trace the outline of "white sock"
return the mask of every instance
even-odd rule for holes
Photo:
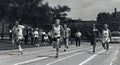
[[[23,50],[20,45],[18,45],[19,49],[19,51],[23,51]]]

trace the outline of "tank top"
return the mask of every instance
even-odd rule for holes
[[[69,37],[70,35],[70,29],[68,28],[66,29],[64,29],[64,37]]]
[[[109,29],[105,30],[103,30],[103,38],[109,38]]]
[[[60,25],[58,26],[53,26],[54,33],[54,37],[60,37],[60,29],[61,29]]]

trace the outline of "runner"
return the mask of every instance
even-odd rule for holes
[[[53,35],[53,39],[56,43],[56,56],[54,57],[58,58],[59,53],[59,49],[60,39],[62,37],[61,34],[63,30],[63,28],[60,24],[60,20],[58,19],[57,18],[55,24],[53,24],[53,30],[52,31]]]
[[[12,38],[14,41],[14,43],[16,43],[19,49],[19,51],[22,55],[23,54],[23,50],[20,44],[20,43],[23,38],[23,29],[26,28],[22,25],[19,25],[19,22],[17,21],[16,20],[15,25],[12,30],[13,31]]]
[[[69,40],[71,32],[70,27],[69,29],[65,23],[64,26],[64,35],[63,40],[64,38],[65,47],[64,51],[66,51],[66,49],[68,49],[69,44]]]
[[[94,23],[93,26],[93,27],[91,31],[91,40],[90,38],[91,42],[91,45],[93,45],[93,51],[95,54],[96,43],[96,39],[100,34],[98,30],[95,25]]]
[[[109,49],[109,45],[111,34],[110,30],[108,29],[108,25],[106,24],[105,23],[104,28],[102,32],[102,45],[105,50],[106,50],[106,54],[107,54]]]
[[[81,33],[79,29],[75,34],[76,39],[75,37],[76,41],[76,47],[79,46],[80,48],[80,42],[82,34]]]
[[[34,41],[34,29],[32,28],[30,28],[29,37],[30,37],[30,41],[33,46],[35,46]]]

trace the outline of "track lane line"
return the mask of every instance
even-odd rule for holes
[[[111,62],[110,65],[113,65],[113,63],[117,57],[117,55],[119,51],[120,50],[117,50],[114,56],[114,57]]]
[[[40,51],[42,52],[33,52],[28,55],[34,55],[34,54],[43,52],[45,51]],[[22,59],[26,57],[22,57],[20,58],[15,59],[12,61]],[[5,62],[10,61],[12,60],[3,60],[5,61],[0,61],[1,62]],[[71,48],[71,50],[76,50],[76,48]],[[47,53],[45,54],[51,54],[51,52]],[[12,58],[10,55],[9,59],[11,57]],[[53,51],[52,54],[54,53]],[[63,54],[65,53],[60,53]],[[27,54],[27,56],[26,59],[28,56]],[[26,55],[25,54],[25,56],[26,56]]]
[[[79,53],[69,56],[68,56],[64,58],[51,62],[45,65],[50,65],[63,60],[76,56],[80,54],[86,53],[84,52],[81,53]],[[92,51],[94,49],[91,49],[87,51]],[[98,48],[96,49],[101,49],[99,48]]]
[[[15,65],[19,65],[28,63],[40,60],[48,58],[49,57],[41,57],[43,58],[39,58],[27,61],[19,63],[13,64]]]
[[[14,64],[15,65],[19,65],[28,63],[40,60],[42,60],[50,57],[40,57],[42,58],[38,58],[30,60],[27,61]],[[78,50],[75,50],[63,53],[58,54],[60,55],[63,55],[71,53],[78,51],[80,51],[80,49]],[[82,50],[92,49],[90,48],[84,48],[86,49],[81,49]]]
[[[101,53],[105,52],[105,50],[103,50],[99,52],[98,53],[93,55],[78,65],[83,65],[94,58],[95,57]],[[115,47],[113,46],[109,48]]]

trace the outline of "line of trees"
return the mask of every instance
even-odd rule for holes
[[[111,30],[117,30],[115,31],[120,30],[120,12],[116,12],[116,11],[113,13],[103,12],[99,13],[97,17],[97,21],[99,26],[99,28],[101,28],[103,24],[108,24]]]
[[[49,3],[48,2],[44,3],[43,4],[43,0],[0,0],[0,20],[5,20],[9,23],[12,23],[12,25],[15,20],[19,20],[21,24],[22,23],[32,25],[34,27],[41,27],[39,26],[44,27],[41,25],[46,25],[54,23],[54,21],[53,23],[54,19],[58,18],[62,20],[62,22],[66,19],[67,13],[68,12],[70,11],[70,7],[69,7],[65,5],[66,6],[61,6],[59,5],[55,7],[53,7],[49,6]]]

